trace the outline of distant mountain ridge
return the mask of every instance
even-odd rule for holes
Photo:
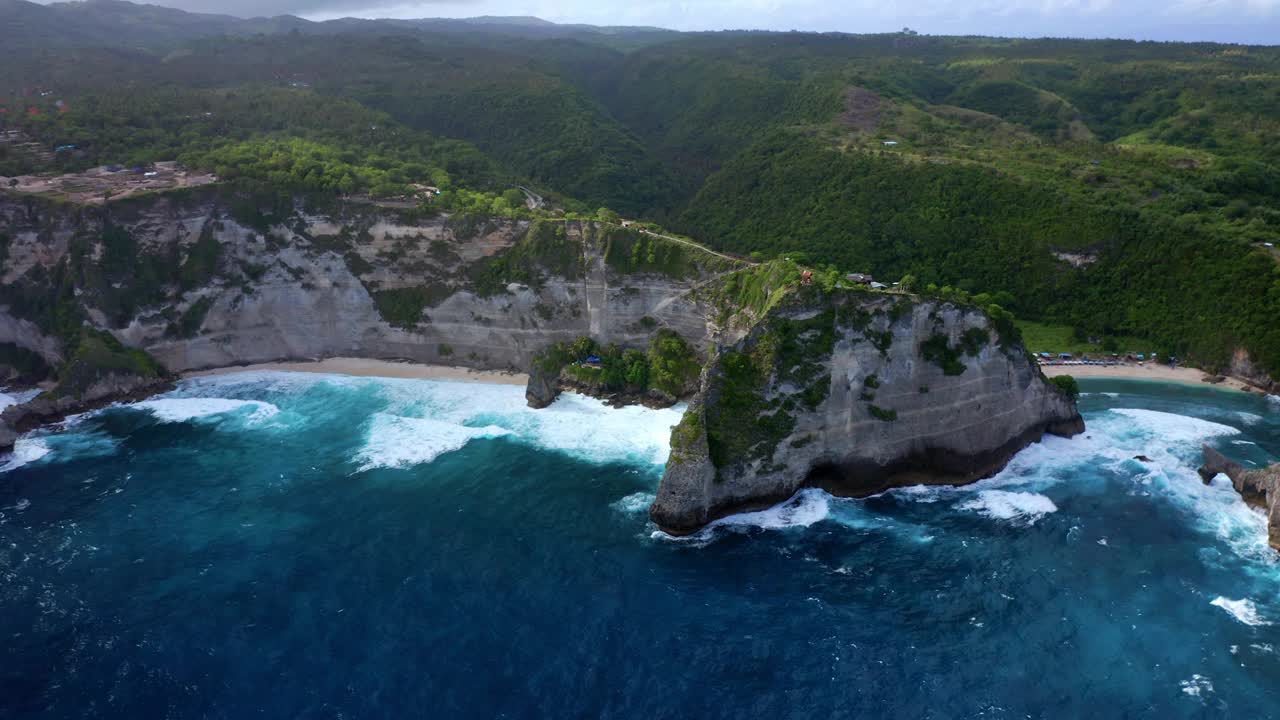
[[[0,48],[11,49],[76,46],[121,45],[141,46],[162,45],[221,35],[238,36],[297,32],[319,34],[360,31],[373,32],[425,31],[455,33],[478,32],[505,34],[534,38],[547,38],[615,35],[624,33],[671,34],[676,32],[653,27],[600,27],[580,24],[562,25],[531,16],[484,16],[472,18],[371,19],[346,18],[317,22],[291,15],[245,18],[222,14],[197,13],[156,5],[133,3],[126,0],[87,0],[43,5],[25,0],[0,0],[0,25],[6,29],[0,39]]]

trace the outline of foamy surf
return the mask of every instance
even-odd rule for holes
[[[1265,626],[1273,624],[1264,619],[1258,611],[1256,605],[1249,599],[1232,600],[1219,595],[1210,604],[1224,610],[1239,622],[1251,626]]]
[[[651,535],[652,539],[703,546],[712,542],[724,532],[744,533],[759,530],[780,530],[792,528],[806,528],[829,518],[831,496],[824,491],[814,488],[808,488],[800,491],[787,500],[764,510],[735,514],[714,521],[697,532],[687,536],[674,536],[657,529]]]
[[[655,465],[664,465],[668,457],[671,427],[679,423],[685,406],[656,410],[635,406],[611,408],[596,399],[575,394],[565,394],[549,407],[542,410],[533,410],[525,406],[513,413],[498,417],[483,415],[484,420],[508,428],[522,439],[540,447],[566,453],[585,460],[597,462],[620,462],[633,461]]]
[[[1032,525],[1049,514],[1057,512],[1058,508],[1049,497],[1035,493],[1014,492],[999,490],[980,490],[975,497],[957,505],[958,509],[969,510],[993,519],[1013,521],[1018,524]]]
[[[42,440],[38,438],[19,438],[15,443],[13,451],[3,465],[0,465],[0,473],[11,471],[35,462],[50,454],[51,448]]]
[[[643,513],[647,512],[649,508],[657,497],[654,493],[644,492],[637,492],[626,496],[611,504],[610,507],[622,513],[631,515]]]
[[[10,392],[9,390],[0,391],[0,412],[10,406],[27,402],[37,396],[41,391],[37,389],[33,390],[19,391]]]
[[[379,468],[403,468],[432,462],[441,455],[458,450],[474,439],[496,437],[509,434],[508,430],[497,426],[469,427],[427,418],[411,418],[379,413],[371,420],[366,442],[355,458],[360,463],[359,472]]]
[[[1213,693],[1213,685],[1208,677],[1198,674],[1193,674],[1190,679],[1181,681],[1179,684],[1182,692],[1190,697],[1199,698],[1205,693]]]
[[[195,420],[201,420],[233,413],[245,415],[248,422],[256,423],[279,414],[279,409],[271,403],[253,400],[243,400],[220,398],[184,398],[161,398],[143,401],[127,406],[150,412],[160,423],[180,423]]]
[[[1241,433],[1238,429],[1222,424],[1188,416],[1146,409],[1118,408],[1109,412],[1123,416],[1133,421],[1142,429],[1150,432],[1153,438],[1157,438],[1166,443],[1185,443],[1194,445],[1206,439]]]

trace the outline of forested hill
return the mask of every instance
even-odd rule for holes
[[[5,29],[4,45],[15,48],[82,47],[109,45],[120,47],[173,45],[199,38],[222,36],[245,36],[295,33],[321,35],[426,31],[455,34],[493,34],[531,38],[622,38],[621,43],[633,47],[673,36],[674,31],[645,27],[605,27],[553,23],[531,17],[480,17],[460,19],[370,20],[351,18],[316,22],[290,15],[246,19],[227,15],[186,12],[166,7],[129,2],[125,0],[80,0],[43,5],[23,0],[0,0],[0,26]]]
[[[517,184],[534,189],[562,211],[593,214],[602,207],[690,234],[719,248],[766,257],[784,253],[891,281],[907,275],[950,292],[1001,295],[1021,318],[1074,328],[1079,338],[1144,337],[1151,350],[1182,355],[1207,366],[1224,366],[1240,349],[1274,376],[1280,375],[1280,258],[1268,244],[1280,242],[1280,48],[1135,42],[747,32],[677,33],[649,28],[591,28],[509,17],[465,21],[255,20],[200,15],[109,0],[47,6],[0,0],[0,22],[26,31],[0,37],[7,68],[0,76],[0,123],[34,145],[0,144],[0,175],[77,170],[104,163],[134,164],[172,159],[285,192],[398,194],[415,182],[471,191],[463,206],[504,209],[518,204]]]

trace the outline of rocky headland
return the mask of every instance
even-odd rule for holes
[[[717,350],[702,374],[699,392],[672,438],[672,452],[650,517],[661,528],[676,535],[693,532],[719,517],[780,502],[804,487],[820,487],[838,495],[863,497],[908,484],[967,484],[999,472],[1014,454],[1047,433],[1069,437],[1085,429],[1072,392],[1046,380],[1023,348],[1011,323],[1001,322],[979,308],[901,295],[802,288],[770,310],[745,338]]]
[[[1227,476],[1235,489],[1248,505],[1264,509],[1268,519],[1268,540],[1271,547],[1280,551],[1280,462],[1263,469],[1247,469],[1208,445],[1203,445],[1204,464],[1198,471],[1201,478],[1207,484],[1220,474]]]
[[[49,392],[1,417],[0,445],[12,444],[13,434],[101,404],[156,392],[179,373],[207,368],[340,357],[395,360],[528,373],[526,398],[540,408],[568,389],[614,402],[667,406],[686,399],[690,407],[673,433],[671,458],[650,516],[665,531],[687,534],[724,515],[776,502],[809,485],[856,497],[915,483],[968,483],[995,473],[1018,451],[1047,432],[1068,436],[1084,428],[1070,387],[1049,382],[1029,359],[1006,312],[847,285],[834,271],[807,278],[788,260],[755,265],[701,250],[696,246],[602,223],[567,219],[516,220],[389,209],[363,204],[258,201],[215,187],[86,207],[0,194],[0,230],[5,256],[0,292],[0,373],[30,378],[44,373]]]

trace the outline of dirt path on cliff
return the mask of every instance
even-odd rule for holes
[[[758,266],[760,263],[743,258],[722,253],[711,249],[705,246],[689,240],[643,229],[637,228],[626,228],[629,229],[634,229],[641,233],[691,247],[717,257],[734,262],[740,263],[747,266]],[[625,227],[614,223],[601,223],[612,225],[616,227]]]

